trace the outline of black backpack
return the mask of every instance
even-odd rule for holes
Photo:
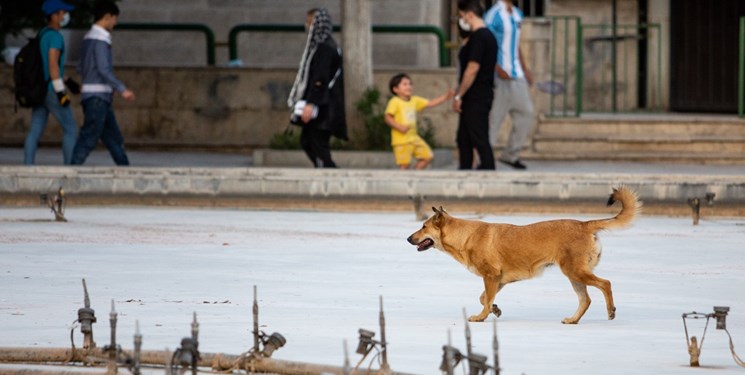
[[[28,108],[40,105],[44,103],[48,88],[48,81],[44,79],[43,61],[40,49],[40,41],[43,34],[42,30],[21,49],[15,58],[13,76],[14,74],[15,94],[17,105]]]

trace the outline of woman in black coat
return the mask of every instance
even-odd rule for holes
[[[344,96],[341,51],[332,37],[332,26],[330,16],[325,8],[309,10],[306,23],[309,33],[296,78],[287,102],[294,110],[294,123],[302,127],[301,138],[301,145],[314,166],[320,168],[336,168],[335,164],[331,158],[329,143],[331,135],[344,140],[348,140],[344,106]]]

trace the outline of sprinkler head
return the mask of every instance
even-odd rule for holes
[[[487,362],[487,357],[483,355],[473,353],[468,357],[469,363],[469,374],[479,375],[480,374],[486,374],[489,369],[489,367],[486,362]]]
[[[726,306],[713,306],[714,311],[713,315],[717,321],[716,325],[716,329],[726,330],[726,317],[730,308]]]
[[[81,333],[92,333],[92,323],[95,323],[96,321],[95,313],[93,309],[86,307],[78,309],[78,322],[81,323]]]
[[[457,348],[447,345],[443,345],[443,352],[442,361],[439,368],[441,371],[446,372],[449,370],[453,370],[461,361],[464,357]]]
[[[712,204],[713,206],[714,197],[715,199],[716,194],[711,192],[707,192],[706,194],[705,192],[705,198],[707,205],[711,206]]]
[[[282,347],[286,344],[286,339],[279,333],[275,332],[270,335],[264,342],[264,348],[261,353],[266,357],[271,357],[274,351]]]
[[[375,333],[371,331],[363,329],[359,329],[359,343],[357,348],[356,353],[363,355],[365,355],[371,350],[375,343],[372,338],[374,337]]]

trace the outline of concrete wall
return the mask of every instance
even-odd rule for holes
[[[266,147],[273,134],[286,130],[289,117],[286,100],[295,75],[294,69],[217,68],[139,68],[117,68],[117,74],[137,95],[137,101],[127,102],[117,98],[115,102],[115,110],[128,145],[249,148]],[[0,144],[21,146],[29,128],[30,110],[21,109],[15,114],[10,67],[1,67],[0,75]],[[418,93],[433,98],[453,85],[455,74],[453,69],[424,71],[410,70]],[[439,143],[446,146],[453,145],[457,118],[447,104],[425,111],[420,121],[435,125]],[[42,142],[57,144],[61,138],[61,131],[55,119],[51,117]],[[378,70],[375,75],[375,82],[387,98],[387,80],[398,71]],[[74,97],[75,117],[81,126],[83,118],[80,106]],[[361,136],[353,131],[352,136]]]
[[[314,7],[327,7],[335,24],[341,24],[341,0],[320,0],[311,2],[300,0],[255,1],[243,0],[126,0],[119,3],[121,11],[120,22],[199,23],[208,25],[214,32],[218,47],[216,53],[218,65],[226,65],[228,61],[228,37],[231,27],[240,24],[304,24],[307,9]],[[117,31],[114,35],[116,61],[122,66],[206,66],[205,37],[197,32],[159,32]],[[248,67],[293,67],[298,63],[305,41],[304,33],[244,33],[239,33],[238,42],[239,59]],[[413,36],[401,34],[375,34],[373,38],[374,64],[379,67],[403,66],[422,68],[438,67],[437,41],[434,36]],[[442,15],[447,13],[448,2],[444,0],[376,0],[371,3],[372,22],[376,25],[433,25],[444,28]],[[70,62],[76,60],[76,49],[73,45],[71,49]],[[341,38],[337,34],[336,40],[341,43]]]

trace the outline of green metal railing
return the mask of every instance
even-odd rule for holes
[[[632,82],[631,77],[637,73],[629,73],[629,56],[631,52],[636,51],[638,57],[643,56],[638,49],[638,45],[629,48],[629,42],[637,42],[643,39],[650,40],[647,35],[651,29],[656,32],[656,78],[651,91],[657,95],[653,100],[654,105],[646,105],[643,109],[629,102],[631,96],[629,85],[622,93],[623,110],[661,110],[663,106],[661,100],[661,91],[662,87],[661,76],[662,63],[661,54],[662,50],[661,35],[661,26],[657,24],[618,24],[615,29],[620,30],[620,34],[613,33],[611,24],[587,24],[582,26],[586,37],[592,42],[620,43],[621,55],[617,57],[616,61],[610,61],[611,71],[610,83],[604,71],[604,64],[597,64],[600,77],[600,83],[599,87],[601,92],[609,91],[610,95],[602,98],[602,102],[599,106],[590,110],[615,112],[617,109],[616,104],[618,100],[618,83],[616,79],[618,66],[616,62],[621,61],[622,82],[627,83]],[[642,87],[646,92],[648,82],[637,82],[637,87]],[[589,38],[590,30],[598,30],[599,35]],[[604,104],[606,100],[610,100],[609,108]],[[609,84],[610,90],[605,89]],[[595,48],[601,51],[603,49]]]
[[[738,77],[738,117],[745,117],[745,17],[740,17],[739,30],[739,54]]]
[[[561,112],[559,113],[556,107],[555,100],[558,95],[551,95],[549,114],[552,116],[568,116],[570,109],[569,97],[570,77],[570,56],[569,52],[570,30],[573,24],[575,33],[575,50],[574,59],[575,71],[574,94],[574,116],[580,116],[583,105],[582,98],[583,100],[583,55],[582,42],[583,34],[581,20],[578,16],[553,16],[548,18],[551,22],[551,53],[550,82],[557,82],[557,52],[561,47],[563,51],[563,57],[562,72],[560,81],[565,89],[561,95],[562,99],[562,103]],[[563,29],[563,35],[560,40],[556,34]]]
[[[437,37],[438,43],[439,61],[440,67],[450,66],[450,57],[445,46],[446,38],[444,31],[436,26],[422,25],[373,25],[371,29],[373,33],[397,33],[420,34],[432,34]],[[244,32],[305,32],[304,25],[270,24],[239,24],[230,29],[228,42],[229,48],[229,57],[231,61],[238,59],[238,48],[237,37],[239,33]],[[332,30],[336,32],[341,31],[341,26],[335,25]]]
[[[119,23],[116,27],[117,30],[150,31],[181,31],[200,32],[204,34],[206,38],[206,53],[208,65],[213,66],[215,65],[215,38],[214,33],[211,28],[203,24],[191,23]]]

